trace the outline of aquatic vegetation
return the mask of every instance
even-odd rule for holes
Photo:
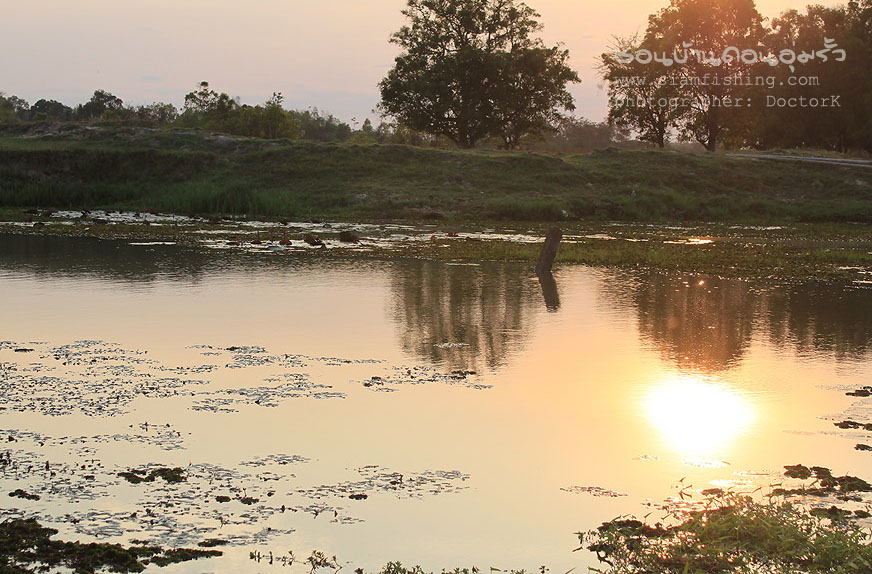
[[[845,421],[834,423],[835,426],[841,429],[860,429],[872,432],[872,423],[862,423],[854,421],[849,420]]]
[[[826,572],[831,573],[851,573],[868,572],[872,566],[872,534],[847,520],[847,514],[820,511],[813,513],[787,502],[755,501],[749,496],[726,493],[708,500],[704,509],[673,517],[675,524],[667,525],[660,523],[650,525],[635,519],[620,518],[603,524],[596,529],[579,535],[583,547],[593,552],[606,567],[598,572],[612,574],[664,574],[686,572],[714,574],[755,573],[792,574]]]
[[[741,226],[709,223],[680,226],[623,223],[566,221],[561,224],[565,236],[555,263],[632,268],[646,268],[715,274],[733,277],[762,277],[784,279],[816,279],[858,281],[857,285],[867,284],[872,264],[872,242],[863,225],[798,223],[782,226]],[[341,243],[331,223],[294,222],[222,220],[214,223],[202,218],[180,218],[171,224],[146,224],[132,212],[111,213],[108,225],[92,225],[78,218],[78,212],[57,212],[38,228],[20,221],[21,211],[0,211],[0,231],[11,233],[103,238],[138,243],[173,243],[182,246],[268,256],[297,255],[311,257],[415,257],[443,261],[536,261],[545,231],[543,223],[525,223],[521,231],[482,230],[480,226],[459,233],[428,224],[363,223],[347,224],[368,238],[361,243]],[[303,240],[317,232],[322,246],[314,247]],[[449,229],[468,223],[445,223]]]
[[[629,495],[597,486],[572,486],[568,487],[564,487],[560,489],[562,491],[577,494],[589,494],[595,497],[606,497],[610,498],[625,497]]]
[[[66,567],[78,573],[87,574],[106,569],[116,572],[142,572],[150,562],[160,566],[203,558],[221,556],[222,552],[214,550],[175,548],[166,550],[156,546],[137,545],[126,547],[118,544],[67,542],[51,539],[59,532],[55,529],[44,527],[35,520],[12,519],[0,523],[0,571],[14,573],[40,572],[49,568]]]
[[[17,489],[9,493],[9,496],[15,498],[19,498],[27,500],[35,501],[36,500],[40,500],[40,496],[35,494],[28,493],[28,492],[22,489]]]
[[[865,492],[872,492],[872,485],[860,478],[848,475],[842,476],[834,476],[828,468],[814,466],[810,468],[802,465],[785,466],[785,477],[802,480],[806,480],[814,476],[815,480],[811,485],[791,489],[777,488],[772,491],[773,496],[807,495],[818,496],[838,495],[844,497],[852,493]]]
[[[210,539],[204,540],[198,543],[198,546],[203,547],[211,547],[224,546],[228,544],[228,541],[221,539],[210,538]]]
[[[169,483],[173,483],[182,482],[187,480],[183,469],[178,467],[174,468],[161,467],[153,469],[132,469],[128,471],[118,473],[118,475],[133,485],[145,482],[153,482],[156,478],[160,478]]]
[[[329,568],[338,569],[339,565],[336,556],[329,557],[321,551],[313,551],[310,556],[305,560],[310,565],[312,574],[319,568]]]
[[[128,413],[132,402],[139,397],[158,398],[175,397],[192,387],[203,385],[206,381],[179,377],[153,376],[152,371],[160,372],[163,367],[156,361],[146,358],[147,351],[126,349],[119,345],[102,341],[83,340],[58,346],[43,343],[36,347],[37,358],[26,355],[30,363],[0,363],[0,390],[4,397],[4,408],[19,412],[34,412],[52,416],[61,416],[79,412],[94,417],[104,416],[111,417]]]
[[[273,387],[265,387],[241,388],[202,393],[197,396],[201,397],[195,401],[191,409],[197,411],[228,412],[237,412],[238,406],[247,405],[256,405],[262,407],[277,407],[283,400],[303,398],[323,399],[346,398],[344,393],[327,391],[333,387],[327,385],[315,384],[310,381],[307,375],[291,373],[283,375],[281,379],[273,378],[266,381],[289,380],[293,381]]]
[[[370,390],[382,392],[393,392],[397,390],[397,386],[407,385],[442,384],[460,386],[477,390],[484,390],[492,388],[492,386],[477,382],[476,372],[467,370],[455,370],[445,373],[428,366],[393,366],[389,375],[381,376],[373,376],[366,380],[357,381]]]
[[[349,498],[353,500],[361,500],[367,497],[367,493],[389,493],[399,498],[420,498],[426,495],[434,495],[457,492],[468,488],[463,485],[471,476],[458,471],[429,471],[405,474],[391,471],[378,465],[371,465],[354,469],[361,476],[360,480],[340,482],[332,485],[322,485],[298,490],[298,493],[310,498],[319,499],[331,497]]]

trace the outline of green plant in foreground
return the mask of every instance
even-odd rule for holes
[[[854,523],[846,521],[832,521],[816,516],[788,502],[755,502],[751,497],[727,492],[710,499],[705,509],[687,513],[683,522],[673,526],[648,525],[636,519],[621,518],[605,523],[595,530],[578,536],[608,569],[594,571],[603,574],[716,574],[726,573],[783,574],[822,573],[847,574],[872,572],[872,534]]]

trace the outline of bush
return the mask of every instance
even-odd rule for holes
[[[743,573],[792,574],[828,572],[833,574],[864,573],[872,571],[872,535],[849,520],[824,518],[806,511],[787,502],[755,502],[751,497],[728,493],[719,493],[707,501],[705,509],[687,513],[683,521],[674,526],[648,525],[638,520],[622,518],[605,523],[595,530],[579,536],[590,541],[588,549],[596,553],[599,560],[610,567],[601,574]]]

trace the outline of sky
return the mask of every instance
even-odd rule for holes
[[[162,101],[181,106],[185,95],[201,81],[209,81],[212,87],[250,104],[263,103],[274,91],[285,95],[285,108],[303,109],[315,106],[348,122],[377,118],[378,82],[391,67],[399,50],[387,40],[403,23],[404,0],[250,0],[245,2],[221,0],[75,0],[1,0],[0,15],[0,92],[17,95],[32,103],[40,98],[55,99],[71,106],[88,100],[95,89],[105,89],[133,105]],[[583,81],[571,87],[577,106],[575,114],[598,122],[608,111],[605,90],[595,71],[597,57],[607,48],[613,36],[625,36],[644,31],[648,15],[666,6],[669,0],[530,0],[526,3],[538,11],[545,27],[542,37],[550,45],[560,42],[570,51],[572,65]],[[757,6],[762,15],[770,18],[800,4],[786,0],[758,0]],[[836,5],[842,3],[823,0],[814,3]]]

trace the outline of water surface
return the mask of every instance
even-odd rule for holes
[[[840,421],[872,422],[871,399],[846,394],[872,382],[872,291],[849,286],[750,282],[695,275],[561,267],[552,281],[537,281],[526,264],[453,264],[414,260],[324,259],[302,256],[230,253],[83,239],[0,235],[0,385],[5,400],[0,411],[0,447],[19,463],[0,477],[5,492],[21,487],[42,497],[34,502],[0,496],[0,516],[31,515],[62,530],[64,536],[115,541],[141,539],[188,546],[208,537],[231,540],[224,558],[173,566],[166,571],[270,571],[278,565],[250,561],[249,551],[304,557],[316,549],[370,571],[392,559],[433,569],[458,566],[567,570],[595,564],[573,535],[623,513],[663,515],[658,507],[689,485],[689,492],[719,486],[752,489],[780,483],[782,465],[804,463],[872,479],[872,453],[855,450],[856,444],[872,444],[869,432],[834,427]],[[127,484],[116,473],[152,465],[184,467],[188,482]]]

